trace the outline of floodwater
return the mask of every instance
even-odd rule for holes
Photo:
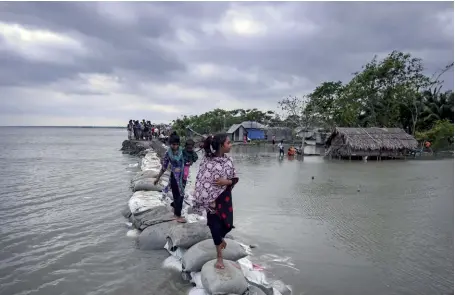
[[[239,241],[256,245],[254,260],[265,266],[269,275],[280,279],[293,286],[294,294],[320,295],[331,294],[448,294],[453,292],[453,160],[423,161],[347,162],[325,160],[320,157],[306,157],[302,160],[280,159],[271,147],[233,147],[233,155],[240,180],[234,191],[236,229],[233,233]],[[0,191],[0,294],[165,294],[186,294],[190,285],[181,281],[178,273],[160,268],[167,254],[163,251],[139,251],[134,241],[126,236],[125,219],[119,214],[130,196],[129,181],[136,171],[137,158],[118,152],[127,131],[114,129],[25,128],[0,128],[1,142]]]

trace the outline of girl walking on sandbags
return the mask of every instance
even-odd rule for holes
[[[194,195],[194,211],[202,215],[205,210],[207,214],[207,224],[210,229],[217,253],[217,260],[215,267],[220,269],[224,269],[222,250],[226,248],[225,235],[231,231],[234,227],[233,222],[232,189],[238,181],[235,170],[232,158],[225,154],[229,153],[232,145],[229,137],[225,134],[218,134],[213,137],[209,136],[204,143],[205,156],[200,165],[196,179]]]
[[[174,216],[177,222],[186,223],[186,219],[181,216],[184,197],[183,173],[185,162],[183,155],[183,151],[180,145],[180,138],[175,131],[169,136],[169,141],[170,147],[165,154],[162,161],[162,168],[155,181],[154,184],[157,185],[160,179],[163,174],[167,169],[170,163],[171,167],[171,172],[168,183],[168,186],[165,187],[164,191],[167,192],[169,185],[172,191],[173,199],[173,203],[171,204],[174,209]]]

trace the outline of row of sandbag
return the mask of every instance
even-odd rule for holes
[[[191,291],[190,295],[223,294],[281,294],[274,285],[268,284],[263,273],[255,272],[247,267],[249,260],[245,258],[248,254],[245,247],[233,240],[232,236],[227,237],[228,246],[223,253],[226,260],[224,270],[218,270],[214,268],[216,253],[209,229],[206,225],[206,221],[190,216],[184,208],[184,214],[190,222],[183,224],[172,222],[172,210],[168,196],[160,191],[168,183],[161,181],[157,186],[153,185],[160,168],[159,159],[154,152],[149,152],[143,159],[141,165],[142,172],[138,173],[132,180],[132,187],[135,192],[129,201],[128,208],[124,213],[125,217],[129,218],[133,226],[141,232],[138,237],[138,246],[144,250],[154,250],[163,249],[163,244],[173,256],[179,256],[175,253],[180,253],[179,262],[182,266],[182,276],[192,281],[195,286]],[[167,171],[161,179],[168,179],[169,175]],[[235,262],[238,260],[244,263]],[[186,203],[184,207],[189,207]]]

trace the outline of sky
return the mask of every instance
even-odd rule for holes
[[[145,119],[154,122],[168,122],[183,115],[197,115],[213,109],[254,108],[277,111],[277,101],[289,95],[304,95],[324,81],[349,81],[352,75],[375,56],[384,57],[393,50],[408,52],[423,59],[426,72],[432,74],[454,60],[454,10],[452,2],[138,2],[0,2],[0,125],[73,126],[125,126],[129,119]],[[453,71],[444,76],[447,88],[453,89]]]

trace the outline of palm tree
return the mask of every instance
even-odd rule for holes
[[[423,121],[427,127],[431,127],[434,123],[434,122],[446,119],[453,123],[454,115],[454,95],[453,91],[448,91],[441,93],[436,94],[435,92],[426,91],[422,94],[424,95],[425,103],[423,111]]]

